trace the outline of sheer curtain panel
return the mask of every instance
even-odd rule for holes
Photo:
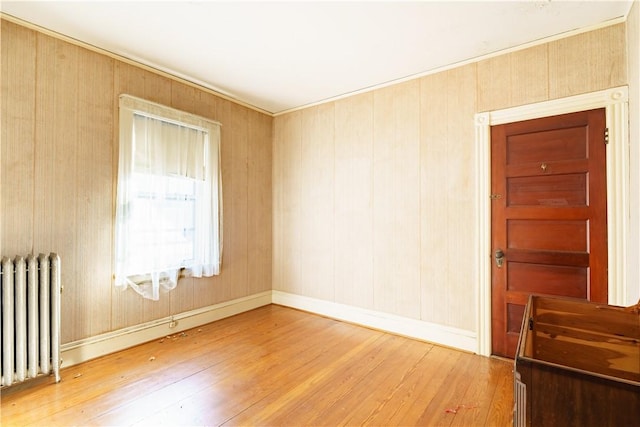
[[[147,299],[159,300],[160,290],[168,291],[176,287],[180,270],[189,270],[193,277],[219,275],[222,255],[222,198],[220,162],[220,124],[207,119],[123,94],[120,98],[120,136],[115,233],[115,286],[122,288],[130,287]]]

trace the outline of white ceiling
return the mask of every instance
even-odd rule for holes
[[[0,3],[2,12],[203,85],[238,100],[272,113],[276,113],[405,78],[578,29],[596,26],[610,20],[627,16],[633,1],[554,0],[486,1],[292,1],[286,2],[264,1],[4,1]]]

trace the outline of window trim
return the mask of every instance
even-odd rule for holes
[[[222,194],[222,177],[220,153],[220,129],[222,125],[218,122],[210,119],[126,94],[121,94],[119,98],[119,138],[118,151],[116,155],[119,163],[121,158],[122,141],[132,138],[130,133],[133,128],[134,115],[141,115],[152,119],[187,127],[208,133],[211,152],[215,151],[217,179],[210,184],[217,187],[212,195],[215,201],[217,195],[217,223],[212,224],[214,235],[217,226],[217,250],[218,258],[213,265],[202,263],[197,272],[190,268],[181,267],[177,273],[180,277],[196,277],[215,275],[219,274],[222,262],[223,235]],[[148,284],[151,280],[151,274],[128,276],[118,278],[118,233],[119,227],[118,222],[120,205],[122,201],[118,192],[120,185],[120,164],[118,164],[115,183],[115,212],[114,225],[116,234],[113,242],[114,265],[114,281],[116,287],[125,288],[131,285],[139,293],[145,297],[156,300],[158,299],[158,289],[154,289],[152,297],[142,292],[135,285]],[[208,253],[217,254],[214,249]],[[136,276],[139,280],[131,281]],[[204,270],[209,273],[201,274]],[[160,284],[165,285],[161,280]]]
[[[183,111],[157,103],[126,94],[121,94],[119,97],[120,109],[124,108],[149,117],[160,120],[174,123],[179,125],[186,124],[207,131],[214,127],[222,127],[221,123],[201,116]],[[122,126],[119,127],[122,131]]]

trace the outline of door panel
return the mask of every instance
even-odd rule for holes
[[[606,169],[605,148],[604,140],[605,122],[604,109],[600,109],[495,126],[491,128],[492,172],[492,239],[493,251],[503,255],[501,267],[495,259],[492,268],[492,353],[508,357],[514,357],[525,304],[530,294],[565,296],[607,303]]]
[[[508,179],[507,184],[507,197],[511,206],[586,206],[586,197],[587,179],[588,177],[586,173],[578,173],[574,174],[561,174],[550,176],[535,176],[513,177]]]
[[[510,135],[508,146],[506,148],[507,162],[507,166],[513,166],[520,167],[529,163],[540,164],[544,162],[557,161],[578,160],[585,159],[587,155],[586,138],[586,133],[584,128],[569,128],[567,129],[555,129],[539,131],[518,135]],[[562,150],[557,149],[561,146]]]
[[[552,251],[576,251],[587,252],[587,241],[588,223],[584,220],[536,220],[516,219],[507,221],[507,231],[508,247],[511,249],[534,249]],[[559,239],[558,236],[571,236],[571,238],[563,239]]]
[[[537,293],[572,297],[586,299],[587,271],[586,267],[575,267],[543,265],[532,263],[523,263],[510,261],[508,276],[508,291],[523,292],[528,294]]]

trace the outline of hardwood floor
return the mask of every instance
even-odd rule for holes
[[[62,381],[56,385],[50,381],[13,391],[3,391],[0,416],[3,426],[23,425],[287,425],[351,425],[506,426],[512,424],[512,362],[474,355],[353,325],[275,305],[271,305],[62,370]]]

